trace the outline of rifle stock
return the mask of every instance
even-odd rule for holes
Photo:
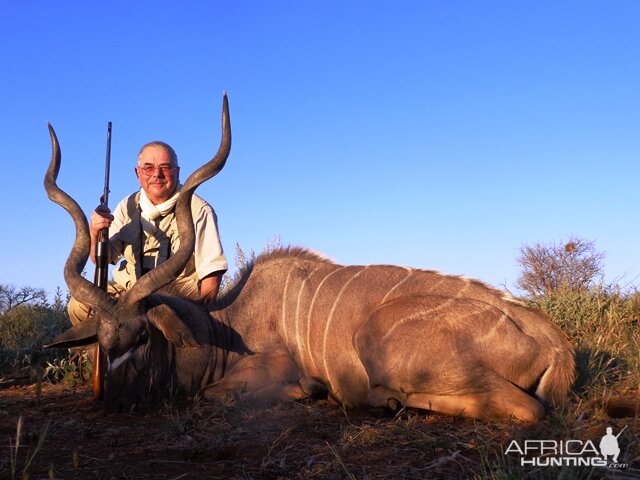
[[[108,285],[108,277],[109,233],[108,228],[105,228],[100,231],[95,252],[96,266],[94,274],[94,284],[105,291],[107,291]],[[101,400],[103,396],[103,362],[99,344],[95,347],[93,362],[93,372],[92,387],[94,398]],[[108,206],[110,166],[111,146],[111,137],[112,123],[108,121],[107,136],[107,145],[105,167],[105,171],[104,190],[100,200],[102,205]]]

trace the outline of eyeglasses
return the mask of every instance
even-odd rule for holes
[[[161,171],[163,175],[171,175],[175,170],[178,166],[167,164],[156,165],[150,164],[146,164],[136,167],[146,176],[153,176],[157,170]]]

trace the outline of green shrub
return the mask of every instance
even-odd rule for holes
[[[569,288],[561,288],[546,295],[529,300],[530,304],[547,312],[569,337],[576,350],[578,373],[576,388],[577,393],[597,395],[604,394],[615,385],[618,390],[636,390],[640,384],[640,336],[638,327],[640,314],[640,297],[638,292],[625,293],[617,286],[606,286],[600,285],[587,290],[577,290]]]
[[[84,382],[91,377],[92,365],[89,359],[89,354],[85,351],[68,357],[58,359],[48,362],[42,373],[42,379],[54,383],[63,383],[68,387],[72,387]]]

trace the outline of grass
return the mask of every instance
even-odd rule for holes
[[[560,290],[548,296],[531,302],[535,306],[547,312],[561,327],[569,337],[576,350],[577,370],[578,375],[574,387],[576,398],[585,407],[601,406],[609,397],[617,395],[637,395],[640,391],[640,293],[634,292],[622,293],[618,287],[605,287],[601,286],[590,290],[575,291],[569,290]]]
[[[29,470],[36,456],[43,446],[47,437],[50,423],[47,423],[44,429],[40,432],[36,446],[31,450],[22,444],[23,428],[23,417],[19,416],[16,427],[15,443],[9,438],[9,459],[11,480],[28,480],[29,476]]]

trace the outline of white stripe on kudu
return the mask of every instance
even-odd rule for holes
[[[110,372],[114,371],[117,369],[125,362],[130,358],[132,354],[132,350],[129,350],[122,355],[118,357],[112,361],[108,361],[108,366],[107,371]]]
[[[302,337],[300,333],[300,303],[303,292],[306,286],[310,286],[310,277],[321,267],[318,266],[309,274],[302,280],[299,291],[297,297],[296,311],[295,320],[295,339],[299,354],[299,356],[302,360],[302,353],[305,349],[302,341]],[[290,348],[288,342],[286,347]],[[309,327],[307,324],[307,328]],[[308,337],[308,331],[307,334]]]
[[[411,314],[403,318],[399,319],[390,327],[382,338],[382,341],[386,341],[388,337],[392,335],[394,331],[404,323],[434,312],[445,309],[459,298],[468,290],[471,285],[470,281],[464,278],[465,286],[459,290],[457,294],[439,305],[435,307],[428,308]]]
[[[322,354],[325,373],[329,384],[332,385],[331,376],[327,362],[328,357],[327,354],[327,340],[329,336],[329,328],[333,318],[334,313],[342,295],[351,282],[369,268],[369,266],[359,268],[361,269],[353,275],[350,279],[345,282],[335,299],[325,324],[325,330],[323,340],[323,347]],[[339,394],[337,390],[334,393]]]
[[[311,346],[311,337],[310,333],[311,329],[311,319],[314,306],[317,297],[320,291],[324,284],[331,276],[340,271],[347,268],[349,268],[345,266],[335,269],[326,275],[318,285],[310,303],[309,308],[307,319],[307,345],[306,352],[308,357],[310,361],[311,367],[310,371],[314,374],[318,374],[319,372],[313,356],[313,349],[309,346]],[[302,350],[300,353],[302,359]]]
[[[285,283],[282,297],[282,301],[281,318],[286,345],[289,345],[288,330],[286,323],[286,313],[287,293],[289,282],[293,271],[297,268],[297,264],[295,262],[293,266],[289,271],[287,275]]]
[[[413,269],[406,267],[404,267],[407,271],[408,272],[406,277],[401,280],[392,287],[383,298],[380,304],[384,304],[387,299],[392,292],[396,290],[399,286],[406,282],[413,272]]]

